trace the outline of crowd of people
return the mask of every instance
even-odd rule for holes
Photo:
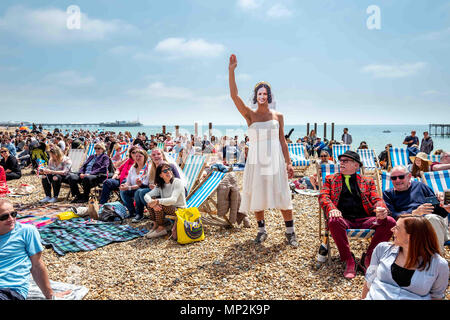
[[[309,135],[295,141],[304,145],[309,155],[321,164],[339,162],[340,172],[327,177],[319,195],[319,204],[325,214],[330,233],[338,249],[340,258],[345,264],[344,278],[353,279],[358,270],[362,270],[366,280],[362,296],[366,299],[439,299],[443,297],[448,284],[448,263],[442,258],[445,242],[449,240],[448,216],[450,205],[444,204],[443,194],[436,194],[424,183],[410,180],[422,171],[450,170],[450,152],[438,151],[440,162],[429,160],[428,155],[433,151],[433,142],[426,131],[420,144],[414,131],[403,141],[411,155],[409,166],[393,167],[390,173],[393,187],[379,194],[372,178],[360,174],[362,164],[358,152],[348,151],[334,159],[332,144],[351,144],[353,138],[346,127],[340,141],[324,141],[312,130]],[[0,193],[8,192],[7,181],[22,178],[22,169],[31,168],[33,174],[39,175],[45,195],[40,203],[53,203],[58,201],[62,184],[69,184],[72,203],[87,203],[93,187],[101,186],[99,206],[109,202],[113,193],[117,194],[135,223],[143,220],[145,209],[153,225],[146,238],[162,237],[171,231],[166,228],[165,216],[174,214],[177,209],[186,207],[186,181],[181,167],[190,154],[213,154],[218,162],[210,166],[237,163],[250,168],[254,164],[249,137],[240,142],[237,137],[200,137],[184,135],[173,138],[171,134],[157,134],[148,136],[141,131],[134,137],[128,132],[121,133],[80,130],[65,133],[58,129],[48,132],[17,130],[13,133],[1,132]],[[41,258],[42,247],[39,243],[39,234],[33,229],[15,222],[16,214],[9,200],[1,199],[0,204],[0,246],[7,237],[14,237],[14,249],[21,252],[21,262],[9,261],[8,250],[0,253],[0,270],[15,270],[22,263],[27,265],[47,299],[55,296],[48,283],[48,276]],[[284,181],[293,177],[291,161],[285,160],[286,175],[271,181],[270,186],[274,183],[282,190],[273,198],[261,198],[266,180],[257,176],[260,169],[255,167],[244,174],[244,187],[241,205],[254,212],[257,219],[258,231],[255,241],[259,245],[268,237],[264,219],[264,208],[280,206],[286,228],[286,242],[295,248],[299,245],[295,234],[290,193],[283,194]],[[346,229],[375,229],[374,234],[367,249],[358,261],[352,252]],[[21,299],[27,296],[27,287],[24,281],[15,282],[7,277],[0,276],[0,299]],[[86,149],[93,143],[95,152],[84,160],[77,172],[73,171],[70,156],[70,149]],[[248,115],[249,122],[271,127],[279,123],[282,116],[264,112]],[[284,144],[291,143],[289,135],[282,134],[280,140],[279,159],[289,159]],[[302,177],[309,188],[318,189],[318,175]],[[271,90],[269,85],[262,83],[255,88],[255,94]],[[435,196],[440,200],[438,205],[429,204],[426,199]],[[379,156],[380,163],[387,163],[385,150]],[[363,140],[357,148],[368,149],[367,143]],[[168,158],[167,151],[177,154],[176,159]],[[238,98],[234,95],[235,103],[240,104]],[[121,149],[124,144],[130,145],[127,149]],[[249,192],[249,188],[262,192]],[[176,239],[176,229],[171,233]]]

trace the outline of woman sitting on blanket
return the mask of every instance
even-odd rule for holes
[[[131,218],[132,216],[133,218],[132,222],[136,222],[141,221],[144,217],[143,210],[144,212],[144,205],[140,203],[135,195],[137,190],[144,189],[148,190],[149,180],[149,171],[148,154],[144,150],[140,148],[136,148],[134,156],[135,162],[133,166],[129,169],[128,175],[125,182],[121,184],[119,188],[120,192],[120,196],[128,210]],[[136,199],[136,208],[134,203]]]
[[[72,203],[81,203],[88,202],[91,188],[94,187],[105,180],[108,174],[108,168],[110,163],[110,159],[106,153],[105,154],[106,149],[103,143],[96,143],[94,146],[95,154],[90,156],[81,167],[79,174],[69,174],[68,180],[72,195],[75,197]],[[78,186],[80,182],[83,187],[83,194],[80,194]]]
[[[10,154],[10,152],[6,147],[2,147],[0,150],[1,159],[0,162],[0,166],[2,166],[5,171],[6,179],[7,180],[20,179],[22,176],[20,165],[16,157]]]
[[[48,167],[44,168],[39,171],[41,178],[41,180],[46,197],[39,202],[43,203],[47,202],[52,203],[57,202],[62,182],[68,182],[67,178],[71,168],[72,163],[69,157],[65,156],[62,150],[57,146],[52,146],[49,151],[50,159],[48,163]],[[51,195],[53,187],[53,198]]]
[[[124,163],[119,167],[116,170],[112,178],[105,180],[102,187],[102,190],[99,202],[102,205],[108,202],[112,191],[119,190],[119,186],[125,181],[128,175],[129,171],[135,162],[135,155],[138,149],[136,146],[132,146],[129,150],[128,156]]]
[[[144,198],[146,202],[153,225],[152,230],[146,234],[145,238],[154,238],[166,235],[167,231],[164,225],[165,215],[174,215],[176,210],[179,208],[186,208],[185,186],[181,179],[174,177],[170,164],[166,162],[163,162],[157,166],[155,181],[156,186],[153,190],[146,194]]]

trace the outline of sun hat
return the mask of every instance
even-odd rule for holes
[[[420,152],[415,156],[411,156],[410,159],[413,164],[414,162],[417,157],[423,161],[428,162],[430,164],[432,164],[432,161],[428,159],[428,157],[426,153],[424,152]]]

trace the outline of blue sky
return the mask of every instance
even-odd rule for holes
[[[15,1],[1,0],[0,5],[0,106],[3,120],[45,122],[93,122],[138,119],[145,124],[190,125],[196,122],[222,124],[245,124],[229,97],[228,80],[228,58],[232,52],[238,57],[237,80],[239,93],[245,102],[249,100],[254,84],[262,80],[270,82],[277,102],[277,110],[283,113],[287,124],[304,124],[308,122],[350,124],[424,124],[449,121],[450,111],[450,1],[319,0],[315,1],[285,0],[216,0],[123,1],[119,0],[61,1]],[[80,29],[69,29],[67,7],[77,5],[81,11]],[[380,8],[380,29],[369,29],[366,22],[373,14],[365,12],[371,4]]]

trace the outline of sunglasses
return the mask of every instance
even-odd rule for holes
[[[8,219],[10,215],[13,219],[14,218],[16,217],[18,213],[15,211],[11,212],[6,214],[0,215],[0,221],[4,221]]]
[[[93,149],[97,150],[104,150],[102,148],[96,147],[96,148]]]
[[[346,163],[350,163],[355,161],[353,160],[339,160],[339,162],[345,164]]]
[[[405,175],[401,175],[397,176],[391,176],[391,180],[396,181],[397,179],[397,178],[401,180],[403,180],[405,177]]]
[[[165,169],[161,171],[164,173],[172,172],[171,171],[171,169]]]
[[[319,157],[321,158],[327,158],[327,156],[323,156],[325,155],[321,156]]]

